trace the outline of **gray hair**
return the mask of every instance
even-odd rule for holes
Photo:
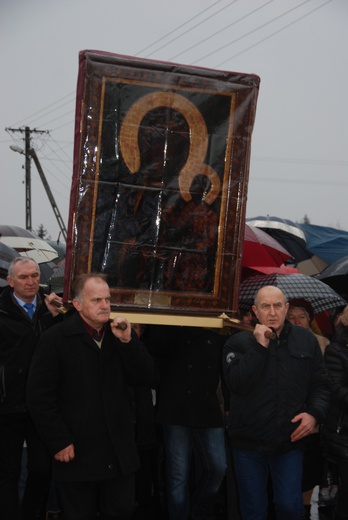
[[[107,276],[101,273],[83,273],[85,274],[78,275],[75,280],[73,284],[72,291],[73,298],[79,300],[81,299],[81,295],[86,284],[88,280],[93,279],[98,279],[103,282],[107,283]]]
[[[40,268],[38,264],[33,258],[29,257],[18,256],[12,260],[8,268],[8,275],[12,280],[14,276],[13,269],[14,271],[14,266],[20,263],[21,264],[25,264],[30,262],[34,263],[34,264],[40,274]]]

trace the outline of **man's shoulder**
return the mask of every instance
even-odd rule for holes
[[[254,337],[252,332],[246,331],[242,331],[231,335],[226,341],[224,345],[224,349],[229,348],[238,347],[247,348],[252,345],[255,344],[256,341]]]

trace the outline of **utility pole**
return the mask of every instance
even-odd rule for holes
[[[25,211],[26,229],[32,232],[32,221],[31,198],[31,152],[30,154],[31,146],[31,134],[35,133],[39,134],[48,133],[48,131],[39,130],[35,129],[31,129],[27,126],[24,128],[5,128],[6,131],[16,132],[20,132],[25,134],[24,141],[25,139]]]

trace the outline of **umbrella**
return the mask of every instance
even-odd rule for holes
[[[258,273],[261,273],[266,275],[271,274],[292,274],[301,272],[298,269],[291,266],[282,264],[283,265],[277,266],[254,266],[250,268],[245,268],[244,271],[249,276],[254,276]]]
[[[253,228],[246,224],[245,228],[242,259],[242,266],[255,269],[254,266],[277,267],[281,266],[287,260],[291,258],[291,255],[282,245],[269,235],[260,229],[256,227]]]
[[[54,249],[55,249],[58,255],[58,256],[54,261],[55,264],[59,264],[61,261],[65,259],[66,255],[66,244],[55,240],[48,240],[48,244]]]
[[[300,273],[296,274],[282,274],[260,275],[248,278],[240,284],[239,304],[242,309],[250,309],[254,302],[254,298],[257,290],[266,285],[276,286],[284,292],[288,299],[303,298],[310,302],[316,314],[326,310],[341,306],[345,306],[347,302],[329,286],[318,279]]]
[[[329,227],[306,224],[300,224],[300,228],[304,233],[306,238],[307,246],[314,254],[318,255],[330,265],[343,257],[348,255],[348,231],[346,231]]]
[[[30,231],[16,226],[0,225],[0,241],[4,244],[14,249],[22,256],[27,256],[34,259],[38,263],[48,262],[53,260],[58,257],[57,251],[44,240],[34,233]]]
[[[348,298],[348,256],[345,256],[340,259],[334,262],[321,273],[316,278],[320,280],[332,287],[335,291],[346,299]]]
[[[18,256],[19,256],[17,251],[12,248],[1,242],[0,243],[0,269],[7,272],[9,266],[12,260]]]
[[[50,288],[51,293],[52,291],[58,294],[63,293],[64,287],[65,262],[65,259],[62,259],[54,268],[53,273],[49,280],[48,279],[48,284]]]
[[[246,220],[249,226],[260,228],[275,239],[290,253],[293,258],[286,263],[298,268],[301,273],[313,276],[318,274],[326,268],[328,264],[321,258],[308,249],[306,243],[306,237],[304,231],[298,227],[295,223],[290,220],[272,216],[260,216]]]

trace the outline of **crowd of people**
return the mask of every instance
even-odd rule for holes
[[[296,520],[309,519],[313,489],[319,485],[321,505],[332,508],[335,520],[348,520],[348,312],[338,308],[331,339],[320,337],[310,329],[314,314],[309,302],[303,299],[289,301],[278,287],[264,286],[256,293],[253,307],[240,316],[248,330],[215,331],[207,328],[132,324],[121,315],[110,321],[111,305],[110,287],[102,274],[90,273],[78,276],[74,283],[71,309],[63,316],[56,307],[63,298],[53,293],[46,295],[40,287],[40,268],[32,258],[18,256],[9,266],[7,285],[0,293],[0,506],[2,520],[120,520],[125,519],[214,520]]]

